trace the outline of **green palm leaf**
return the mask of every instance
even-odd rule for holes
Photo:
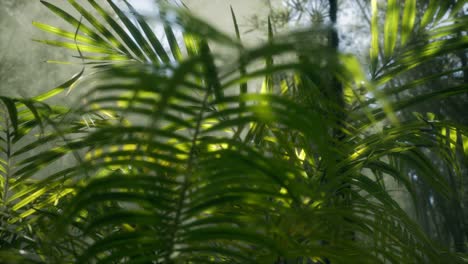
[[[129,13],[112,1],[107,2],[119,19],[95,1],[88,0],[94,10],[89,12],[75,0],[69,2],[87,22],[83,22],[54,5],[40,1],[49,9],[74,27],[75,32],[39,23],[34,25],[67,41],[40,40],[46,44],[68,48],[78,52],[85,68],[94,67],[97,73],[80,98],[81,104],[67,115],[58,108],[45,106],[34,101],[0,97],[4,107],[2,146],[5,158],[1,163],[3,204],[8,206],[15,223],[35,217],[37,226],[49,231],[51,236],[37,235],[38,242],[30,248],[48,262],[59,262],[58,258],[80,263],[272,263],[300,257],[303,261],[374,263],[436,262],[463,263],[463,258],[435,244],[402,208],[386,185],[392,180],[401,183],[415,205],[421,204],[420,187],[401,168],[410,166],[439,199],[457,203],[459,198],[453,178],[462,178],[456,157],[463,147],[460,143],[467,134],[467,128],[450,122],[421,120],[399,122],[395,113],[419,103],[466,93],[466,85],[456,83],[439,90],[395,101],[395,97],[423,84],[460,70],[464,66],[427,76],[408,79],[400,78],[424,63],[464,49],[467,37],[452,34],[463,28],[463,18],[455,18],[460,5],[431,1],[419,23],[415,1],[387,1],[383,35],[378,30],[378,1],[371,1],[371,81],[356,60],[316,41],[317,36],[326,35],[327,30],[314,29],[273,36],[273,25],[269,22],[268,43],[249,49],[242,45],[236,17],[232,11],[237,40],[220,32],[186,11],[160,6],[161,29],[166,33],[165,40],[159,39],[147,20],[125,0]],[[68,154],[75,156],[77,162],[37,180],[41,169]],[[229,64],[219,65],[218,56],[210,47],[212,42],[236,49]],[[83,76],[84,69],[68,82],[35,99],[45,100],[71,86]],[[333,88],[336,79],[349,90],[346,106],[342,105]],[[264,88],[259,94],[249,90],[248,82],[259,77],[264,79]],[[181,27],[187,55],[183,54],[172,23]],[[23,143],[36,127],[46,131],[42,137]],[[443,166],[453,166],[446,173],[430,161],[434,154]],[[370,98],[359,95],[358,87],[374,95]],[[54,233],[44,227],[52,223],[58,228]],[[456,141],[451,138],[451,130],[458,132]],[[24,157],[35,149],[40,155]],[[22,244],[14,242],[8,247],[15,248]],[[340,138],[332,131],[342,131]],[[58,142],[57,148],[46,146]],[[12,159],[17,167],[12,170]]]

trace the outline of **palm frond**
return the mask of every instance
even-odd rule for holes
[[[466,84],[454,84],[443,89],[396,101],[392,97],[460,69],[464,66],[396,85],[393,81],[425,62],[464,49],[466,37],[454,34],[461,29],[464,20],[454,16],[461,5],[429,3],[426,13],[419,21],[415,9],[416,1],[387,1],[383,35],[378,30],[379,9],[376,1],[372,1],[371,79],[353,56],[340,53],[316,37],[329,33],[328,29],[311,29],[275,36],[270,22],[268,42],[252,49],[242,46],[235,14],[231,11],[238,39],[228,36],[184,10],[161,6],[159,16],[165,39],[159,39],[147,20],[125,0],[126,9],[109,0],[107,9],[93,0],[86,1],[95,9],[89,12],[75,0],[68,0],[85,22],[46,1],[41,1],[46,7],[73,26],[76,33],[40,23],[34,25],[67,40],[41,41],[46,44],[68,48],[78,52],[85,68],[98,68],[80,99],[83,103],[66,115],[57,108],[32,101],[0,97],[4,107],[2,146],[3,203],[15,214],[11,225],[36,216],[37,227],[56,224],[57,231],[35,236],[43,247],[31,246],[37,255],[51,262],[106,263],[210,263],[272,263],[285,259],[300,258],[305,261],[375,263],[435,262],[463,263],[464,258],[436,244],[396,201],[387,185],[390,179],[400,183],[416,205],[420,202],[418,185],[401,168],[410,166],[439,199],[457,203],[460,199],[453,179],[462,178],[457,157],[461,151],[460,140],[467,136],[467,128],[454,122],[419,120],[398,120],[396,112],[421,102],[466,93]],[[77,162],[39,179],[41,169],[70,153],[75,155]],[[228,63],[219,63],[220,56],[209,47],[214,42],[236,50]],[[64,90],[84,75],[84,70],[69,81],[37,99],[43,100]],[[38,126],[47,131],[40,137],[17,147]],[[181,28],[187,53],[183,52],[172,23]],[[262,78],[264,89],[250,90],[255,78]],[[430,161],[434,154],[448,170],[442,170]],[[338,80],[344,88],[344,95],[333,89]],[[37,148],[39,156],[23,157]],[[451,131],[458,133],[456,141],[451,138]],[[15,242],[9,247],[18,248],[22,242]],[[366,98],[360,90],[373,95]],[[45,147],[58,142],[58,147]],[[405,15],[400,24],[400,12]],[[346,101],[336,97],[346,95]]]

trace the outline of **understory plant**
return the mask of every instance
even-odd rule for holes
[[[466,165],[466,126],[421,112],[412,120],[400,120],[399,112],[419,103],[467,94],[467,83],[453,82],[437,90],[409,97],[406,91],[435,79],[448,77],[463,70],[461,66],[433,75],[396,82],[400,76],[438,57],[466,50],[468,39],[462,32],[467,19],[456,15],[463,6],[463,1],[431,1],[422,20],[417,20],[416,0],[387,0],[384,14],[377,6],[380,1],[371,0],[372,16],[370,66],[361,65],[354,55],[339,52],[336,31],[332,26],[311,28],[275,36],[269,23],[268,41],[256,47],[243,46],[235,15],[232,11],[236,37],[227,35],[192,15],[188,9],[159,4],[157,17],[142,16],[126,1],[67,0],[68,5],[76,10],[76,16],[47,1],[40,1],[45,7],[70,24],[69,30],[34,21],[35,26],[60,38],[38,42],[72,50],[75,62],[84,67],[73,78],[46,93],[27,99],[2,97],[0,185],[0,259],[7,263],[465,263],[466,233],[455,239],[451,245],[443,245],[431,239],[391,192],[396,185],[408,195],[411,204],[423,199],[416,190],[416,182],[400,169],[409,167],[438,196],[459,205],[463,217],[463,193],[458,189],[463,179],[462,167]],[[65,93],[73,94],[79,90],[76,103],[66,106],[47,103],[50,98],[58,98]],[[218,54],[212,45],[230,50],[228,54]],[[330,1],[330,11],[336,7],[336,1]],[[382,16],[384,28],[379,27]]]

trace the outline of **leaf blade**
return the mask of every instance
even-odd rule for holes
[[[385,20],[384,31],[384,56],[388,59],[393,55],[397,40],[398,33],[399,9],[399,0],[388,0]]]
[[[403,13],[402,26],[401,24],[402,29],[401,38],[401,45],[402,45],[406,44],[413,29],[416,18],[416,0],[406,0],[404,9]]]

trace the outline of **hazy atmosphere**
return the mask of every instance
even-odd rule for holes
[[[1,0],[0,9],[0,264],[136,263],[193,264],[218,263],[241,264],[438,263],[457,264],[468,263],[468,4],[462,0],[43,0]]]

